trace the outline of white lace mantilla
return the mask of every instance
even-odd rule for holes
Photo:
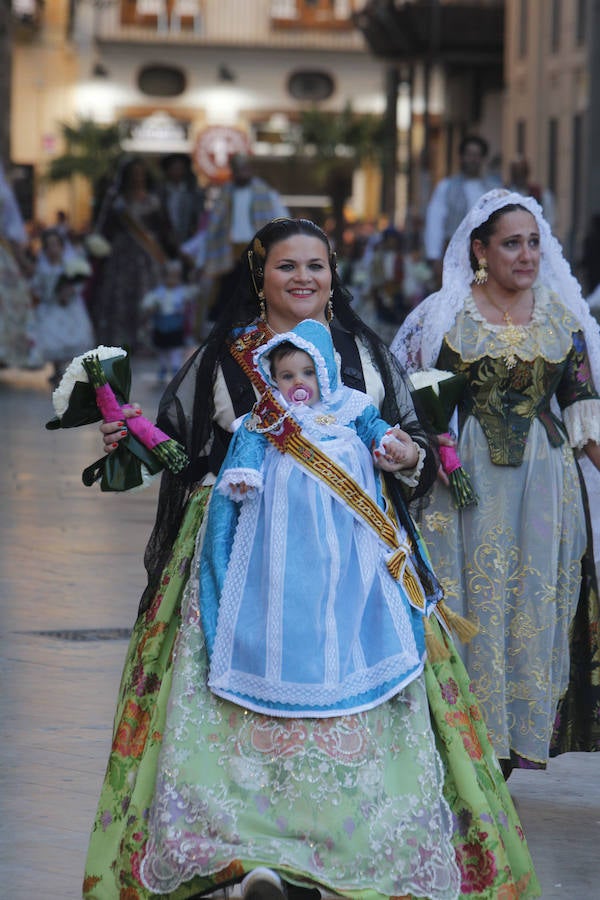
[[[560,245],[543,216],[541,207],[534,198],[501,189],[494,189],[483,196],[464,218],[451,239],[444,258],[442,289],[427,298],[412,311],[401,326],[391,345],[392,351],[408,371],[435,367],[444,336],[450,331],[469,294],[473,276],[469,255],[471,232],[486,221],[491,214],[507,205],[518,204],[524,207],[534,216],[539,230],[541,255],[538,282],[556,294],[578,321],[584,333],[595,387],[600,386],[600,327],[591,314],[588,305],[583,298],[579,284],[573,275]]]

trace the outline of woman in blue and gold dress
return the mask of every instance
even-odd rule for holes
[[[466,375],[466,386],[459,410],[458,453],[479,498],[478,504],[457,510],[445,485],[439,481],[423,518],[423,533],[449,604],[476,624],[480,631],[465,650],[465,661],[486,718],[491,739],[506,774],[514,767],[543,768],[554,751],[600,748],[588,723],[594,719],[593,709],[577,710],[577,698],[569,695],[562,703],[554,747],[550,749],[558,705],[570,681],[581,677],[575,652],[570,673],[569,638],[581,591],[582,599],[572,637],[579,635],[579,650],[586,642],[584,617],[597,616],[597,598],[582,564],[587,542],[585,509],[576,456],[584,451],[600,469],[600,401],[594,384],[600,385],[600,332],[581,297],[580,290],[535,199],[496,189],[483,196],[459,226],[446,251],[442,289],[428,298],[405,320],[391,347],[409,371],[433,367]],[[593,706],[594,683],[597,691],[600,661],[588,643],[587,697],[578,699]]]

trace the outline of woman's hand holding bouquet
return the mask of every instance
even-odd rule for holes
[[[145,485],[151,477],[165,467],[176,474],[187,466],[189,460],[181,445],[156,427],[128,403],[131,380],[128,352],[121,348],[101,346],[74,359],[67,369],[52,397],[56,418],[46,424],[48,429],[67,428],[92,423],[103,419],[105,423],[119,423],[126,434],[112,444],[114,451],[85,469],[82,474],[82,481],[88,486],[99,480],[102,491],[122,491]]]
[[[410,374],[413,390],[428,421],[428,427],[438,436],[438,450],[444,479],[451,489],[455,504],[460,509],[477,503],[478,499],[468,474],[463,467],[456,450],[456,443],[449,424],[454,410],[464,389],[466,382],[465,376],[435,369],[428,369]]]

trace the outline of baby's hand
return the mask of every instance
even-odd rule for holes
[[[262,477],[258,472],[254,473],[250,471],[239,468],[227,468],[221,475],[217,485],[217,490],[232,501],[240,503],[254,498],[261,493],[263,488]]]
[[[237,482],[228,482],[228,494],[231,499],[236,502],[242,502],[248,495],[252,493],[254,489],[243,481]]]
[[[417,465],[419,458],[418,447],[409,435],[396,426],[388,431],[382,439],[380,446],[373,451],[376,464],[384,471],[395,472],[400,470],[413,468]]]

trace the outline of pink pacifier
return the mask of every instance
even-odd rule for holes
[[[287,396],[290,402],[299,404],[309,402],[313,395],[313,392],[310,387],[303,385],[297,385],[289,390]]]

